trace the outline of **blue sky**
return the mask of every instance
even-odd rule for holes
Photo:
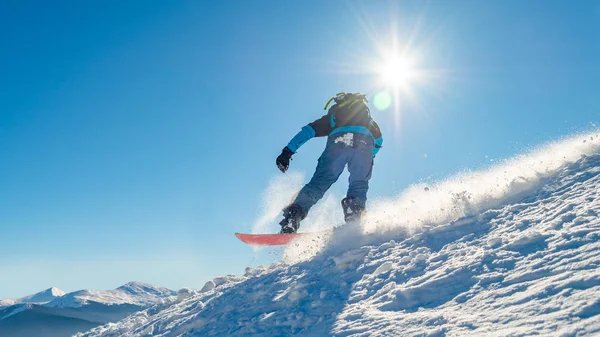
[[[325,102],[338,91],[362,91],[372,96],[384,89],[367,65],[380,62],[386,49],[396,45],[414,57],[414,67],[427,75],[409,84],[410,92],[397,95],[400,107],[372,112],[384,132],[385,144],[376,161],[370,197],[394,196],[411,184],[428,177],[441,178],[461,170],[490,166],[490,160],[509,157],[544,142],[587,129],[598,122],[600,67],[600,4],[596,1],[439,1],[311,1],[297,2],[259,1],[159,1],[62,1],[55,3],[28,1],[3,1],[0,11],[0,298],[22,296],[54,285],[68,292],[82,288],[110,289],[134,279],[172,288],[199,287],[213,276],[242,273],[245,266],[261,263],[265,260],[233,237],[234,231],[248,231],[257,215],[262,193],[271,179],[280,174],[273,162],[283,146],[305,124],[321,116]],[[326,140],[316,138],[299,150],[291,167],[310,176]],[[343,194],[345,181],[341,179],[332,191]]]

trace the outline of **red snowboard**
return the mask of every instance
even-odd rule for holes
[[[320,232],[301,233],[287,234],[249,234],[235,233],[235,236],[243,242],[250,245],[259,246],[271,246],[284,245],[288,244],[293,240],[302,236],[311,236],[325,233],[326,231]]]

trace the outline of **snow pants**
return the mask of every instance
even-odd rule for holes
[[[329,136],[326,147],[318,161],[315,173],[309,183],[301,189],[293,203],[299,205],[307,214],[310,208],[319,201],[330,187],[339,177],[347,164],[349,173],[349,185],[347,193],[347,197],[354,197],[357,205],[364,208],[367,200],[368,183],[372,174],[374,142],[373,138],[369,135],[358,133],[341,132]]]

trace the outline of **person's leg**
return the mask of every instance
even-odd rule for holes
[[[351,153],[347,150],[345,145],[328,141],[327,147],[319,159],[314,175],[309,182],[299,192],[292,204],[299,205],[306,215],[311,207],[317,203],[331,186],[339,177],[343,171],[346,164]]]
[[[291,204],[284,208],[283,213],[284,219],[279,223],[282,227],[281,233],[294,233],[298,230],[300,223],[306,216],[311,207],[319,201],[330,187],[339,177],[343,171],[351,151],[343,148],[344,145],[328,141],[328,143],[325,150],[319,159],[317,167],[313,176],[309,183],[300,190]]]
[[[356,134],[353,151],[348,163],[348,170],[350,174],[349,179],[349,187],[347,193],[347,198],[354,199],[353,203],[358,207],[364,209],[366,206],[367,194],[369,187],[369,181],[372,175],[373,159],[372,153],[374,147],[372,138],[366,135]]]

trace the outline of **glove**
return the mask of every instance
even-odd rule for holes
[[[277,157],[276,162],[277,167],[284,173],[288,170],[290,161],[293,154],[294,154],[287,146],[285,147],[284,147],[281,154]]]

